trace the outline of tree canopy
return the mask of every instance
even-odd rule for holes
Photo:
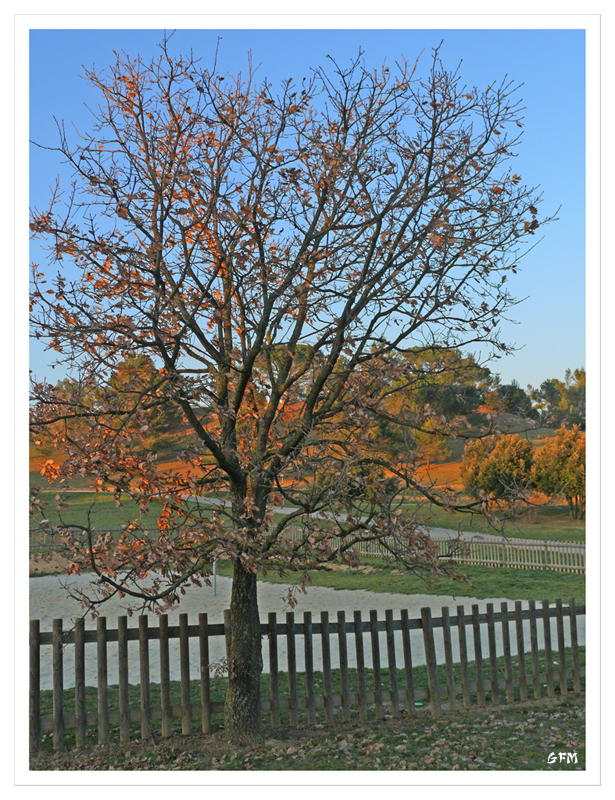
[[[461,473],[468,490],[485,504],[515,501],[528,495],[531,486],[531,470],[533,462],[533,448],[531,443],[517,434],[502,435],[496,434],[484,438],[466,442]]]
[[[492,389],[486,398],[486,404],[489,409],[493,411],[508,413],[533,420],[538,419],[539,415],[537,411],[533,406],[531,397],[520,386],[514,379],[510,384],[501,384],[498,379]]]
[[[586,373],[584,367],[572,370],[566,369],[564,382],[557,379],[549,379],[542,382],[539,389],[529,388],[531,397],[540,413],[541,420],[544,424],[558,427],[562,425],[577,425],[581,430],[585,430],[586,412]]]
[[[377,538],[407,568],[438,573],[442,568],[435,547],[413,518],[397,512],[402,491],[409,488],[439,504],[454,502],[415,480],[412,457],[384,458],[374,445],[373,420],[376,416],[421,435],[429,433],[424,406],[402,398],[417,379],[417,354],[438,352],[448,370],[444,354],[480,344],[497,353],[508,352],[498,335],[498,322],[515,302],[506,285],[538,224],[538,197],[510,167],[524,118],[516,87],[508,79],[480,90],[464,86],[458,72],[445,70],[437,51],[421,76],[418,65],[401,60],[394,69],[368,70],[361,57],[349,65],[318,69],[298,87],[287,80],[278,91],[252,74],[234,77],[204,68],[193,58],[171,56],[166,41],[151,64],[120,54],[108,72],[85,72],[99,99],[91,130],[72,142],[62,126],[58,151],[72,169],[74,183],[66,196],[57,188],[47,209],[32,210],[31,233],[48,245],[51,266],[32,266],[32,323],[34,335],[45,340],[80,388],[78,403],[66,403],[53,385],[33,381],[32,424],[37,433],[49,428],[67,457],[52,470],[62,480],[81,473],[123,497],[162,504],[158,537],[147,537],[134,524],[116,542],[85,527],[64,534],[73,551],[73,570],[92,569],[99,579],[96,603],[117,592],[162,605],[177,601],[183,582],[207,579],[214,557],[228,556],[234,563],[227,728],[236,742],[257,739],[256,704],[261,663],[255,576],[266,569],[309,570],[335,557],[354,562],[356,543]],[[156,406],[175,408],[193,431],[182,454],[184,471],[159,470],[152,453],[134,454],[131,422]],[[151,364],[134,383],[127,373],[141,357]],[[350,477],[370,484],[370,492],[348,493]],[[274,513],[278,503],[296,504],[296,511],[282,517]],[[211,506],[197,500],[224,492],[229,499]],[[114,385],[112,394],[80,390],[95,385]],[[460,389],[461,405],[475,400]]]
[[[576,425],[569,429],[564,425],[546,444],[536,457],[533,470],[533,479],[537,487],[549,497],[563,496],[567,501],[571,518],[576,519],[584,519],[585,513],[586,485],[585,454],[585,436]]]

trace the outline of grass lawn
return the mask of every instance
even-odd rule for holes
[[[88,492],[75,492],[68,495],[68,508],[58,512],[54,499],[56,495],[56,491],[41,491],[38,496],[49,504],[45,507],[45,514],[51,525],[56,526],[62,524],[83,524],[90,517],[92,525],[99,530],[118,530],[123,523],[129,523],[138,519],[143,526],[155,529],[157,520],[160,514],[161,507],[155,504],[151,505],[148,513],[142,516],[137,502],[130,500],[123,500],[120,509],[116,504],[113,494]],[[30,525],[31,529],[36,525],[32,519]]]
[[[577,771],[585,769],[585,708],[582,696],[558,701],[544,701],[433,718],[427,713],[420,713],[414,718],[372,720],[367,724],[353,721],[317,727],[266,729],[263,743],[255,747],[238,748],[227,743],[222,730],[207,734],[175,735],[166,740],[140,741],[55,753],[47,750],[31,758],[31,770],[220,771],[484,771],[536,770],[543,771]],[[561,752],[577,753],[577,763],[549,762],[549,754]]]
[[[69,507],[58,512],[55,500],[56,491],[41,491],[38,497],[48,503],[45,509],[45,515],[51,526],[59,526],[63,524],[82,524],[87,521],[89,514],[92,526],[99,531],[119,530],[122,524],[137,522],[146,529],[156,529],[162,506],[154,502],[151,503],[148,511],[142,515],[138,503],[123,497],[121,507],[117,506],[113,495],[109,493],[100,493],[80,491],[70,492],[66,495],[66,502]],[[201,507],[205,517],[210,513],[208,507]],[[30,520],[30,530],[36,527],[37,521]]]
[[[437,507],[426,508],[420,512],[425,520],[426,525],[456,530],[496,535],[503,535],[513,538],[523,538],[549,541],[585,543],[585,521],[574,520],[570,519],[567,506],[545,506],[535,511],[533,520],[528,517],[516,523],[506,522],[502,530],[495,528],[480,514],[452,513]],[[407,504],[405,508],[410,512],[417,510],[417,505]]]
[[[93,524],[100,530],[119,529],[122,523],[141,518],[143,526],[155,528],[161,507],[152,504],[148,513],[141,517],[138,504],[129,500],[122,500],[122,507],[118,508],[111,494],[80,491],[69,494],[69,509],[62,512],[64,521],[77,523],[84,520],[91,508]],[[505,536],[517,538],[585,543],[585,521],[570,520],[567,508],[563,506],[550,506],[539,509],[533,522],[528,520],[515,525],[508,523],[504,529]],[[420,508],[420,512],[427,526],[490,534],[497,534],[501,532],[492,528],[481,514],[453,513],[433,506]],[[52,525],[58,525],[60,520],[53,501],[57,491],[43,490],[38,496],[48,501],[47,515]],[[403,507],[410,513],[415,513],[418,505],[409,503]]]
[[[120,745],[116,726],[110,726],[110,746],[93,753],[97,735],[96,726],[87,730],[86,743],[90,761],[78,752],[53,755],[51,733],[42,734],[41,753],[33,759],[33,769],[205,769],[346,770],[463,769],[584,769],[583,698],[569,696],[556,702],[543,699],[526,704],[492,707],[490,692],[486,692],[487,709],[480,711],[474,704],[469,711],[434,720],[429,713],[425,692],[428,683],[425,666],[413,669],[415,696],[423,699],[417,703],[417,716],[393,719],[388,711],[383,721],[376,720],[373,709],[368,709],[367,724],[359,722],[357,709],[351,709],[350,721],[341,722],[339,709],[334,711],[334,723],[323,726],[323,709],[317,710],[317,727],[309,727],[306,712],[299,709],[297,727],[289,727],[288,711],[280,711],[280,728],[270,728],[270,714],[263,713],[264,744],[258,747],[237,749],[224,743],[221,714],[212,715],[212,734],[181,736],[181,721],[175,717],[172,738],[163,742],[160,737],[160,722],[153,721],[153,740],[156,744],[140,742],[140,724],[131,725],[131,743]],[[546,760],[550,752],[578,752],[578,764],[550,766]],[[210,685],[212,701],[223,701],[226,689],[225,678],[213,678]],[[95,688],[86,687],[86,711],[95,713],[98,705]],[[50,715],[53,711],[52,692],[41,693],[41,714]],[[118,711],[118,687],[108,687],[109,711]],[[139,708],[139,686],[129,686],[129,707]],[[64,693],[65,714],[74,713],[74,693],[72,689]],[[160,708],[160,686],[150,685],[151,708]],[[181,705],[180,683],[171,683],[171,705]],[[200,704],[200,684],[193,680],[190,694],[193,705]],[[279,697],[288,695],[288,675],[279,674]],[[339,694],[341,685],[339,669],[332,672],[332,693]],[[261,697],[270,697],[269,675],[261,676]],[[323,674],[315,673],[315,696],[323,695]],[[349,692],[357,692],[356,670],[349,670]],[[298,697],[305,697],[304,675],[298,675]],[[389,672],[385,669],[381,673],[383,692],[389,688]],[[66,747],[74,746],[74,729],[66,730]],[[373,674],[366,672],[366,689],[373,692]],[[531,685],[531,656],[526,654],[526,672]],[[397,670],[397,683],[403,694],[404,672]],[[445,668],[440,668],[440,687],[446,686]],[[580,649],[580,667],[585,666],[585,648]],[[485,658],[482,674],[489,675],[489,661]],[[540,653],[540,670],[545,671],[544,653]],[[470,681],[475,678],[475,665],[470,664]],[[192,730],[199,731],[200,721],[195,717]],[[498,672],[503,673],[503,659],[498,659]],[[91,759],[96,758],[99,766],[93,768]],[[461,680],[457,666],[455,680]],[[502,690],[499,702],[505,702]]]
[[[362,570],[328,570],[311,572],[312,585],[341,590],[359,590],[405,594],[443,595],[457,597],[473,597],[477,599],[504,597],[512,599],[547,599],[551,602],[558,598],[567,599],[572,596],[579,602],[585,602],[585,576],[544,570],[526,570],[476,566],[461,567],[467,578],[466,582],[443,577],[429,581],[421,577],[405,572],[376,558],[362,560]],[[270,571],[265,578],[268,582],[291,585],[299,582],[300,576],[290,572],[282,577]],[[218,561],[217,574],[232,577],[232,568],[229,562]]]

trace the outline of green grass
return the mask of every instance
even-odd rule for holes
[[[259,746],[241,748],[228,744],[221,730],[207,735],[175,736],[167,740],[141,741],[54,753],[47,750],[31,758],[31,770],[142,771],[421,771],[441,770],[446,771],[577,771],[585,769],[585,715],[583,696],[546,703],[521,704],[433,718],[427,713],[419,713],[416,717],[376,721],[339,723],[318,728],[265,730],[264,741]],[[558,752],[577,754],[577,763],[558,762]],[[550,753],[556,753],[554,762],[549,763]]]
[[[67,522],[83,523],[91,507],[94,525],[100,530],[119,529],[123,522],[139,519],[145,527],[155,527],[160,508],[153,503],[148,513],[141,517],[138,504],[133,501],[123,499],[122,507],[118,508],[112,495],[104,493],[84,492],[75,492],[68,495],[69,509],[62,511],[62,518]],[[585,522],[571,520],[565,506],[548,506],[537,511],[533,522],[528,520],[518,524],[507,523],[503,531],[508,537],[585,543]],[[409,513],[419,512],[426,525],[470,532],[496,534],[500,531],[492,527],[481,514],[452,513],[436,507],[420,507],[409,502],[402,507]],[[46,515],[52,525],[60,525],[60,518],[54,503],[55,491],[48,490],[39,492],[39,497],[48,501]],[[36,524],[32,520],[31,529]]]
[[[99,531],[119,530],[123,524],[128,524],[135,521],[145,529],[156,529],[162,506],[156,502],[152,502],[147,512],[142,514],[138,502],[125,498],[121,502],[121,507],[117,506],[113,495],[109,493],[81,492],[69,492],[64,499],[68,507],[59,511],[55,499],[57,493],[53,491],[40,491],[38,497],[47,503],[44,513],[51,526],[60,526],[64,524],[84,524],[90,518],[92,526]],[[41,514],[30,520],[30,530],[36,528],[39,524]],[[206,507],[201,508],[203,515],[207,516],[212,512]]]
[[[410,503],[403,506],[410,513],[418,511],[427,526],[494,535],[504,535],[511,538],[523,538],[540,540],[585,543],[585,521],[571,520],[566,506],[545,506],[533,512],[533,518],[528,516],[517,522],[505,522],[502,528],[490,524],[482,514],[452,513],[434,506],[428,509]]]
[[[53,491],[54,495],[59,490],[68,488],[78,490],[91,489],[93,482],[92,477],[76,476],[72,477],[69,482],[60,485],[50,484],[48,480],[42,476],[38,470],[31,470],[29,473],[29,484],[31,488],[37,488],[43,491]]]
[[[405,594],[448,595],[455,597],[472,597],[479,599],[502,597],[513,599],[547,599],[551,602],[558,598],[566,599],[573,596],[581,603],[585,598],[585,576],[545,570],[527,570],[474,566],[460,566],[467,578],[467,582],[441,576],[428,582],[425,578],[405,572],[377,558],[362,559],[362,565],[373,568],[368,572],[363,570],[317,571],[310,573],[312,584],[333,589],[359,590]],[[298,583],[301,576],[290,572],[282,577],[270,571],[264,579],[269,582],[290,585]],[[232,577],[232,568],[230,563],[219,560],[217,566],[218,575]]]
[[[323,726],[323,709],[316,710],[320,728],[309,728],[306,711],[299,709],[297,727],[289,728],[288,711],[280,711],[280,728],[270,728],[270,713],[263,713],[265,744],[249,751],[238,751],[227,745],[215,755],[209,754],[204,766],[198,767],[189,758],[184,766],[171,768],[200,769],[417,769],[547,769],[545,747],[549,751],[582,751],[583,737],[581,700],[570,696],[554,707],[540,708],[546,697],[546,687],[542,686],[541,700],[533,701],[533,708],[526,705],[493,707],[489,688],[485,693],[486,711],[476,709],[476,697],[472,694],[472,710],[446,719],[446,727],[425,712],[429,701],[423,696],[427,685],[426,667],[420,666],[413,669],[415,693],[423,700],[417,702],[418,717],[410,719],[403,711],[401,720],[391,720],[387,710],[388,723],[376,720],[374,710],[369,708],[367,724],[359,722],[357,709],[351,709],[351,719],[344,724],[348,732],[339,735],[341,709],[334,710],[335,723]],[[116,769],[135,769],[124,761],[139,743],[140,724],[131,725],[131,743],[119,746],[116,726],[110,726],[110,746],[105,752],[110,756],[114,743],[117,747],[114,764]],[[464,742],[462,730],[482,728],[485,724],[491,734],[464,758],[454,759],[456,735],[459,731],[459,746]],[[341,736],[350,746],[328,763],[315,740],[339,741]],[[138,769],[165,768],[165,764],[176,764],[177,753],[169,761],[159,745],[154,763],[149,756]],[[211,700],[223,700],[226,688],[226,678],[211,678]],[[212,720],[214,733],[198,747],[201,757],[208,752],[207,741],[221,735],[221,714],[215,714]],[[53,744],[51,733],[43,733],[39,761],[52,754]],[[95,688],[86,687],[86,712],[97,712],[97,697]],[[41,714],[52,715],[52,692],[41,692]],[[297,737],[314,742],[297,764]],[[74,693],[72,689],[64,692],[64,714],[74,713]],[[118,688],[109,686],[108,701],[110,711],[118,711]],[[504,703],[504,665],[501,657],[497,663],[500,686],[499,702]],[[525,661],[529,696],[533,698],[531,657],[527,653]],[[352,748],[356,735],[349,730],[359,731],[360,744],[368,744],[377,730],[376,747]],[[151,708],[160,707],[159,685],[151,684],[150,689]],[[179,681],[171,683],[171,703],[178,706],[181,701]],[[139,708],[139,686],[129,686],[130,707]],[[279,698],[288,695],[288,675],[279,673]],[[200,701],[200,684],[194,680],[191,684],[191,702],[197,706]],[[90,751],[97,741],[96,727],[87,729],[86,746]],[[543,737],[538,750],[529,746],[533,731],[541,729]],[[380,672],[383,696],[390,690],[389,670]],[[340,670],[334,670],[332,677],[333,694],[341,692]],[[261,696],[270,698],[270,677],[262,675]],[[349,691],[357,692],[357,670],[349,670]],[[404,672],[398,669],[396,677],[403,708]],[[315,673],[315,695],[323,694],[323,674]],[[182,741],[180,720],[174,718],[174,742]],[[74,729],[66,729],[65,748],[75,744]],[[482,665],[486,688],[489,684],[490,665],[486,658]],[[305,697],[304,675],[298,675],[298,697]],[[374,690],[373,673],[367,670],[366,686],[368,693]],[[152,721],[153,740],[160,741],[160,723]],[[282,749],[275,753],[275,766],[268,762],[268,751],[270,747]],[[446,686],[445,670],[439,667],[440,689]],[[402,751],[414,766],[398,764]],[[539,667],[542,674],[545,669],[544,652],[539,654]],[[469,664],[470,681],[476,678],[475,664]],[[585,648],[580,648],[580,667],[585,666]],[[440,737],[447,728],[446,748],[441,747]],[[518,661],[513,658],[513,674],[518,675]],[[573,721],[574,736],[570,736],[566,726]],[[193,730],[199,731],[199,719],[193,719]],[[503,723],[505,719],[521,721],[519,725]],[[455,680],[460,682],[460,669],[455,666]],[[556,696],[560,696],[555,668]],[[570,665],[570,652],[566,650],[566,663]],[[515,689],[515,702],[519,701],[519,691]],[[412,737],[410,742],[403,741],[403,735]],[[475,735],[464,740],[476,742]],[[568,687],[573,690],[569,673]],[[546,728],[542,718],[549,719]]]
[[[45,516],[53,527],[63,524],[82,524],[87,521],[89,515],[93,526],[101,531],[120,529],[121,525],[137,520],[143,526],[147,528],[155,528],[157,520],[160,514],[161,507],[153,503],[146,514],[141,514],[138,503],[127,499],[122,501],[122,505],[119,509],[112,494],[88,492],[75,492],[67,495],[68,508],[58,511],[55,499],[56,491],[41,491],[38,496],[49,504],[45,508]],[[38,520],[31,519],[30,524],[31,530],[37,526]]]
[[[512,770],[577,771],[585,769],[584,698],[570,698],[547,706],[511,706],[434,720],[426,713],[411,719],[374,721],[369,724],[345,723],[321,729],[288,729],[275,732],[256,747],[240,748],[227,744],[221,731],[208,735],[177,737],[162,741],[131,742],[127,745],[112,745],[92,750],[41,754],[31,760],[31,769],[39,770],[224,771],[432,771],[508,771]],[[577,763],[549,763],[549,754],[577,753]]]

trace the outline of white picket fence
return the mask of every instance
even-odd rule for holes
[[[440,555],[444,558],[450,558],[463,564],[524,569],[548,570],[584,574],[586,561],[584,544],[561,542],[517,539],[501,541],[479,537],[459,542],[448,535],[434,532],[429,537],[438,544]],[[361,543],[357,548],[361,554],[376,557],[387,555],[387,546],[375,541]]]
[[[429,537],[438,544],[440,554],[443,559],[450,558],[462,564],[525,569],[533,569],[585,574],[586,566],[585,545],[577,543],[516,539],[499,540],[494,537],[483,537],[477,534],[474,538],[458,542],[449,534],[433,531]],[[389,552],[385,543],[378,541],[367,541],[359,543],[355,549],[363,555],[373,557],[385,557]],[[35,545],[31,544],[31,552],[53,549],[58,545],[57,537],[46,535],[43,541],[39,539]],[[285,534],[290,538],[295,538],[293,532],[289,531]]]

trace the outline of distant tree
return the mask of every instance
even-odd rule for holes
[[[149,354],[139,353],[127,357],[117,364],[111,373],[109,380],[100,386],[99,391],[108,407],[116,407],[118,414],[129,423],[132,415],[134,419],[133,430],[138,426],[143,434],[165,432],[182,421],[181,409],[175,404],[169,401],[169,393],[170,385],[166,379],[164,369],[156,367]]]
[[[505,503],[523,497],[530,488],[533,457],[533,449],[531,443],[516,434],[503,435],[495,434],[484,438],[468,442],[465,447],[461,470],[461,475],[467,489],[472,495],[482,500],[487,506],[491,503]]]
[[[585,434],[574,424],[570,429],[564,425],[545,445],[536,457],[532,474],[537,488],[549,497],[564,496],[567,502],[571,518],[576,519],[584,519],[585,515],[586,487]]]
[[[553,423],[555,419],[555,413],[561,400],[563,386],[562,382],[556,379],[549,379],[542,382],[538,390],[528,385],[528,391],[536,407],[540,414],[541,422],[545,424]]]
[[[483,402],[484,388],[490,379],[490,370],[477,363],[473,355],[465,354],[455,348],[422,347],[412,349],[402,355],[387,357],[389,362],[394,361],[401,377],[383,393],[381,406],[377,414],[373,414],[374,426],[374,447],[381,447],[384,456],[429,462],[440,460],[450,453],[445,437],[461,433],[465,436],[470,425],[484,424],[483,415],[475,413]],[[410,418],[414,421],[410,428],[404,421]]]
[[[506,413],[513,414],[530,419],[538,419],[538,412],[533,408],[531,397],[521,388],[517,381],[513,380],[510,384],[501,384],[498,382],[490,393],[486,398],[486,406],[491,410],[500,413]]]
[[[448,420],[462,416],[466,417],[476,411],[484,403],[484,390],[490,378],[490,369],[479,365],[472,354],[464,354],[458,350],[441,350],[420,352],[420,360],[417,364],[418,379],[412,387],[417,402],[429,407],[437,414],[443,416]]]
[[[566,370],[564,382],[557,379],[549,379],[543,382],[538,389],[528,387],[531,398],[539,411],[542,424],[557,427],[564,424],[569,425],[577,425],[581,430],[585,430],[586,412],[586,373],[584,368],[572,370]]]
[[[586,372],[584,368],[580,368],[573,371],[568,369],[565,374],[565,387],[563,401],[564,405],[562,409],[565,411],[565,420],[568,425],[576,425],[584,432],[586,423]]]
[[[45,440],[48,446],[61,448],[67,445],[74,450],[83,452],[83,440],[90,442],[105,429],[96,423],[104,418],[111,422],[105,433],[123,431],[130,439],[133,452],[151,449],[154,440],[182,422],[182,410],[168,399],[169,384],[147,354],[128,355],[113,367],[106,376],[98,375],[96,379],[85,371],[76,378],[69,377],[60,380],[52,387],[48,387],[48,398],[47,413],[55,418],[55,423],[46,426],[44,438],[33,438],[35,443]],[[37,436],[43,437],[40,428]]]

